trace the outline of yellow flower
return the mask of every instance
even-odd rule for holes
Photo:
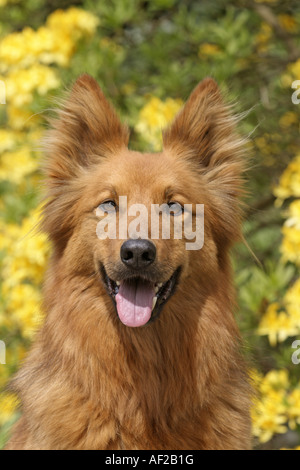
[[[266,313],[263,316],[260,322],[258,329],[258,334],[263,336],[267,334],[271,346],[276,346],[277,342],[281,342],[285,341],[288,337],[292,336],[296,336],[299,332],[299,325],[295,322],[295,318],[289,313],[282,311],[278,312],[279,308],[279,303],[273,303],[268,306]]]
[[[278,198],[277,205],[281,204],[283,200],[293,196],[296,197],[300,197],[300,155],[297,155],[289,164],[282,174],[280,178],[279,184],[274,190],[274,195]]]
[[[198,55],[200,58],[204,56],[214,56],[220,53],[221,51],[218,45],[214,44],[206,43],[202,43],[199,48]]]
[[[279,306],[277,303],[273,303],[268,306],[267,310],[262,319],[259,325],[258,330],[258,335],[268,335],[270,344],[273,346],[275,346],[277,342],[278,326],[278,314],[277,316]]]
[[[300,310],[300,279],[298,279],[287,291],[285,294],[284,299],[284,301],[287,306],[290,305],[295,305],[299,307]]]
[[[20,227],[12,225],[8,226],[7,230],[1,230],[3,238],[7,238],[6,244],[7,248],[7,253],[3,261],[3,288],[8,289],[14,287],[24,280],[29,281],[35,285],[39,285],[43,279],[44,272],[49,252],[49,243],[45,234],[37,231],[40,214],[40,208],[34,211],[25,219]]]
[[[24,338],[32,338],[36,330],[41,323],[43,318],[40,308],[41,300],[41,295],[39,289],[36,288],[29,284],[20,284],[13,287],[6,296],[7,312],[6,323],[8,327],[15,327],[20,329]]]
[[[0,241],[3,247],[5,255],[2,264],[2,295],[5,300],[5,310],[0,316],[0,320],[2,324],[11,329],[16,328],[20,329],[22,333],[22,337],[31,339],[40,323],[43,317],[40,310],[41,297],[40,286],[43,279],[49,252],[49,246],[46,235],[42,233],[36,233],[36,229],[38,225],[40,213],[40,207],[37,210],[31,213],[29,217],[25,219],[20,227],[15,225],[0,226]]]
[[[280,391],[285,391],[289,386],[290,385],[289,380],[288,371],[284,369],[280,369],[282,370],[272,370],[267,373],[263,378],[260,385],[260,391],[263,393],[269,393],[273,390]]]
[[[256,369],[250,369],[248,373],[253,386],[257,391],[263,379],[263,375]]]
[[[15,147],[15,143],[16,137],[15,133],[5,129],[0,129],[0,151],[1,153],[5,151],[10,150]]]
[[[287,432],[285,408],[282,402],[282,395],[271,393],[265,396],[260,400],[256,400],[251,411],[253,435],[259,438],[260,442],[264,443],[270,440],[274,434],[279,434]]]
[[[50,90],[57,88],[60,84],[56,74],[52,69],[43,65],[35,64],[30,67],[30,68],[22,70],[14,70],[9,73],[5,79],[6,87],[6,93],[7,103],[11,104],[15,107],[20,108],[32,104],[34,92],[36,92],[40,95],[45,95]]]
[[[140,112],[138,122],[134,129],[142,136],[142,138],[152,146],[154,150],[160,150],[162,143],[161,130],[171,121],[182,106],[182,100],[167,98],[165,102],[156,97],[151,97],[149,100]]]
[[[283,238],[280,250],[282,254],[284,261],[289,261],[295,264],[300,265],[300,229],[295,226],[285,226],[282,228]]]
[[[0,396],[0,425],[2,425],[9,421],[12,417],[15,412],[18,405],[18,400],[15,395],[9,393],[5,393]]]
[[[27,128],[34,127],[40,119],[38,115],[33,115],[32,112],[25,109],[17,108],[11,105],[7,105],[6,109],[8,120],[8,126],[12,129],[17,130],[24,130]]]
[[[294,63],[293,63],[288,66],[288,71],[295,77],[293,78],[299,79],[300,75],[300,59],[299,59]]]
[[[85,36],[88,36],[94,33],[99,21],[97,17],[90,13],[73,7],[66,11],[58,10],[49,16],[46,25],[41,27],[36,31],[28,27],[23,30],[24,31],[12,33],[2,39],[0,43],[0,71],[6,72],[12,67],[23,69],[38,63],[47,64],[56,63],[61,66],[67,66],[75,50],[76,42]]]
[[[289,426],[291,429],[295,429],[298,423],[300,426],[300,390],[299,388],[294,390],[288,395],[287,400],[287,411],[289,422]]]
[[[272,370],[263,377],[263,376],[257,372],[254,374],[255,378],[255,384],[257,392],[257,396],[254,401],[251,412],[252,419],[253,435],[259,439],[259,441],[263,443],[268,441],[272,438],[274,434],[283,433],[287,432],[287,423],[288,419],[287,415],[286,392],[290,384],[287,370]]]
[[[298,122],[298,117],[296,113],[291,111],[287,112],[280,118],[279,123],[280,127],[284,128],[285,129],[290,127],[294,124],[297,124]]]
[[[295,227],[300,230],[300,199],[297,199],[290,204],[288,210],[286,214],[288,218],[287,219],[285,223],[285,226],[290,227]]]
[[[47,26],[53,31],[59,31],[63,30],[69,32],[67,33],[78,39],[85,35],[90,35],[94,34],[99,23],[99,19],[91,13],[74,7],[72,7],[65,11],[63,10],[57,10],[49,16],[47,22]]]
[[[29,148],[25,146],[19,150],[12,151],[3,153],[0,157],[0,180],[8,180],[13,182],[17,184],[21,183],[26,176],[32,173],[37,170],[38,166],[37,160],[32,157],[32,154]]]

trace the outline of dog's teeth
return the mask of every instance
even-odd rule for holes
[[[155,293],[157,293],[159,289],[159,287],[157,285],[155,288]]]
[[[160,289],[162,287],[163,283],[159,283],[158,286]]]
[[[119,286],[120,286],[120,282],[118,281],[116,281],[116,285]]]
[[[155,297],[157,296],[153,297],[152,310],[154,309],[157,301],[157,297]]]

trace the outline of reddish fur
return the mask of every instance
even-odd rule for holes
[[[235,120],[222,100],[216,83],[210,78],[201,82],[164,136],[164,151],[160,154],[143,154],[127,150],[128,130],[121,123],[94,80],[85,74],[77,81],[68,100],[48,134],[46,145],[47,202],[45,206],[43,227],[49,235],[54,249],[44,288],[44,306],[46,321],[25,363],[13,381],[12,387],[19,395],[22,405],[22,416],[6,449],[248,449],[251,444],[250,419],[250,392],[245,365],[241,357],[239,334],[233,314],[235,304],[228,250],[240,237],[240,215],[238,199],[242,187],[243,145],[235,133]],[[119,262],[121,240],[97,240],[94,208],[111,194],[111,186],[121,195],[128,195],[128,203],[162,203],[167,190],[182,196],[184,203],[205,203],[205,243],[201,251],[187,251],[183,240],[156,240],[158,265],[162,283],[166,281],[178,266],[182,264],[182,273],[176,293],[168,302],[157,320],[143,328],[127,328],[119,321],[110,298],[106,292],[98,270],[98,261],[102,262],[110,276]]]

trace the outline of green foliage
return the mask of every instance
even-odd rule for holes
[[[195,85],[206,76],[213,76],[219,83],[226,97],[235,103],[236,112],[248,112],[240,124],[241,135],[249,136],[248,154],[249,168],[246,175],[246,190],[244,235],[250,249],[242,244],[235,250],[234,262],[239,307],[238,320],[256,369],[266,373],[273,369],[288,369],[291,387],[299,386],[299,370],[291,362],[290,337],[271,348],[267,336],[257,334],[259,325],[270,305],[276,302],[284,309],[286,294],[299,275],[297,266],[291,263],[283,263],[281,257],[282,227],[286,217],[284,211],[274,203],[273,193],[283,171],[299,151],[299,134],[300,108],[291,102],[293,80],[300,79],[300,38],[300,5],[298,0],[263,2],[251,0],[186,0],[84,0],[80,1],[60,0],[8,0],[7,5],[0,10],[0,36],[5,37],[10,33],[30,27],[36,30],[45,24],[50,14],[60,8],[79,7],[99,17],[99,26],[89,35],[83,35],[74,42],[74,49],[64,66],[54,60],[46,65],[57,75],[62,87],[49,86],[45,96],[34,89],[33,99],[28,108],[31,114],[39,114],[52,105],[52,100],[61,94],[61,89],[71,84],[78,75],[86,71],[96,78],[131,129],[131,148],[147,151],[151,146],[148,139],[138,132],[136,125],[140,118],[140,113],[153,96],[164,102],[168,99],[185,100]],[[34,170],[29,176],[25,172],[21,183],[0,177],[0,222],[6,227],[13,225],[20,227],[39,202],[38,171]],[[18,326],[11,336],[10,349],[15,352],[21,346],[15,338],[22,338],[21,348],[28,348],[29,339],[22,336],[24,332]],[[7,110],[0,106],[0,126],[9,129]],[[6,297],[0,293],[0,318],[6,307]],[[31,128],[27,121],[20,138],[25,140]],[[0,264],[4,266],[7,261],[4,251],[0,246]],[[0,323],[0,337],[9,331]],[[17,356],[10,373],[17,367]],[[17,138],[16,149],[23,145]],[[8,422],[4,427],[4,434],[9,427]],[[270,434],[277,433],[275,426]]]

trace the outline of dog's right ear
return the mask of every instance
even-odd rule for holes
[[[44,149],[47,157],[45,165],[45,171],[49,186],[60,184],[77,175],[80,168],[89,166],[98,161],[101,157],[117,151],[123,147],[127,147],[129,138],[129,132],[127,127],[121,123],[115,111],[104,95],[97,82],[90,76],[86,74],[78,78],[74,85],[68,98],[58,112],[58,117],[50,121],[51,127],[44,140]]]
[[[102,91],[95,80],[88,75],[83,75],[76,82],[69,96],[59,111],[57,118],[50,120],[51,128],[47,133],[43,144],[46,157],[44,167],[46,191],[43,212],[42,230],[48,234],[60,253],[64,249],[76,223],[74,216],[74,209],[82,190],[80,177],[86,170],[96,164],[104,157],[118,151],[123,147],[127,147],[129,136],[128,128],[122,124],[113,108],[106,99]]]

